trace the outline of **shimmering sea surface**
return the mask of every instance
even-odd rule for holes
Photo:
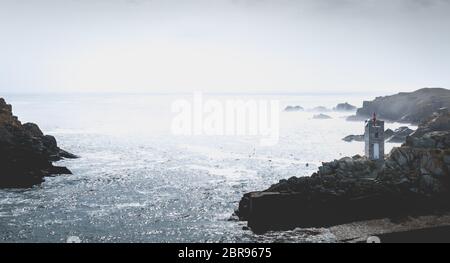
[[[36,122],[45,133],[56,137],[60,147],[82,157],[74,160],[63,160],[56,164],[68,167],[74,174],[46,178],[45,182],[30,189],[14,189],[0,190],[0,242],[65,242],[69,236],[78,236],[82,242],[331,242],[336,240],[328,229],[297,229],[293,231],[268,233],[264,235],[256,235],[244,228],[245,222],[236,222],[231,217],[242,195],[247,192],[266,188],[282,179],[294,176],[307,176],[316,171],[321,162],[363,153],[363,143],[358,142],[348,143],[341,140],[346,134],[363,134],[363,123],[344,121],[352,112],[326,112],[332,119],[313,119],[314,112],[282,112],[285,105],[300,105],[306,109],[321,105],[330,108],[338,103],[346,101],[360,107],[363,99],[373,99],[371,95],[346,96],[278,95],[205,95],[204,100],[212,99],[223,101],[232,99],[255,100],[280,100],[280,141],[272,146],[260,146],[260,137],[244,136],[176,136],[171,133],[171,123],[176,114],[171,111],[171,104],[179,98],[192,101],[192,95],[118,94],[73,94],[67,95],[45,94],[39,95],[25,94],[17,95],[2,95],[13,107],[14,112],[22,122]],[[395,128],[403,125],[396,123],[387,123],[385,128]],[[397,144],[386,145],[388,151]]]

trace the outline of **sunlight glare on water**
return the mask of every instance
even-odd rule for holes
[[[298,230],[257,236],[242,228],[246,223],[229,220],[241,197],[246,192],[264,189],[280,180],[294,176],[307,176],[316,171],[321,162],[363,153],[363,143],[358,142],[348,143],[341,140],[346,134],[363,134],[363,122],[345,122],[345,117],[354,113],[326,112],[332,119],[313,119],[314,112],[282,112],[285,105],[300,105],[306,109],[321,105],[329,108],[346,101],[360,107],[363,100],[372,97],[251,95],[239,96],[215,95],[215,99],[222,101],[229,99],[275,99],[280,101],[280,138],[277,145],[266,147],[259,146],[259,138],[244,136],[175,136],[170,133],[170,125],[174,115],[171,111],[171,103],[180,97],[190,99],[190,95],[111,94],[79,95],[12,95],[4,96],[21,122],[36,122],[46,134],[55,135],[61,148],[82,157],[78,159],[61,161],[57,164],[67,166],[74,174],[47,178],[43,184],[29,189],[0,190],[0,241],[65,242],[70,237],[77,237],[83,242],[268,242],[272,241],[301,242],[314,242],[333,241],[333,236],[325,229],[319,229],[314,232]],[[403,125],[396,123],[387,123],[385,128],[395,128]],[[396,144],[390,144],[386,147],[388,152]]]

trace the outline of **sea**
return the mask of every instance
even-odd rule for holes
[[[2,94],[22,122],[36,122],[45,133],[55,136],[60,147],[81,157],[59,161],[54,164],[68,167],[74,174],[49,177],[41,184],[28,189],[0,189],[0,242],[66,242],[74,239],[83,242],[336,242],[336,237],[326,228],[293,230],[256,235],[246,228],[246,222],[239,222],[233,215],[243,194],[248,192],[266,189],[280,180],[292,177],[311,176],[323,162],[364,153],[364,142],[346,142],[341,139],[350,134],[364,134],[364,121],[351,122],[344,119],[356,112],[324,112],[330,119],[314,119],[314,115],[320,113],[310,110],[320,105],[330,109],[338,103],[346,102],[361,107],[363,100],[372,100],[375,96],[371,94],[208,94],[202,95],[202,105],[222,105],[225,109],[227,101],[278,102],[277,117],[273,123],[279,132],[276,142],[268,145],[261,144],[261,134],[207,134],[202,131],[190,134],[175,134],[173,124],[180,112],[174,111],[174,104],[181,101],[195,104],[195,94],[181,94],[75,93],[71,94]],[[282,111],[288,105],[304,107],[305,111],[291,112]],[[406,124],[386,123],[386,128],[395,129]],[[400,144],[386,143],[386,153]]]

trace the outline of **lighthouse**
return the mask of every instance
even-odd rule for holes
[[[384,121],[378,120],[376,114],[377,113],[373,113],[373,117],[365,122],[365,131],[364,135],[365,145],[365,156],[371,160],[382,161],[384,160]]]

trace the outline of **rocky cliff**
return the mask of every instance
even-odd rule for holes
[[[441,108],[445,107],[450,108],[450,90],[441,88],[425,88],[412,92],[404,92],[389,96],[378,97],[371,101],[363,101],[363,108],[358,108],[357,112],[355,116],[350,116],[347,120],[361,120],[372,116],[373,112],[376,112],[379,118],[392,121],[418,124],[425,120],[434,112]]]
[[[400,147],[394,148],[386,157],[383,163],[372,161],[360,156],[347,157],[322,164],[318,171],[309,177],[293,177],[287,180],[283,180],[264,191],[248,193],[244,195],[239,204],[239,209],[235,212],[241,220],[247,221],[250,228],[256,232],[289,229],[296,227],[327,226],[362,220],[387,217],[401,217],[409,215],[428,214],[450,209],[450,132],[449,125],[450,115],[447,110],[442,109],[423,122],[415,133],[408,137],[405,143]]]
[[[52,162],[60,160],[63,158],[76,158],[76,156],[65,151],[59,148],[55,138],[49,135],[44,135],[37,125],[32,123],[28,123],[22,124],[17,117],[12,114],[12,109],[11,105],[7,104],[3,98],[0,98],[0,187],[28,187],[43,181],[43,177],[52,174],[67,174],[71,172],[64,167],[53,166]]]

